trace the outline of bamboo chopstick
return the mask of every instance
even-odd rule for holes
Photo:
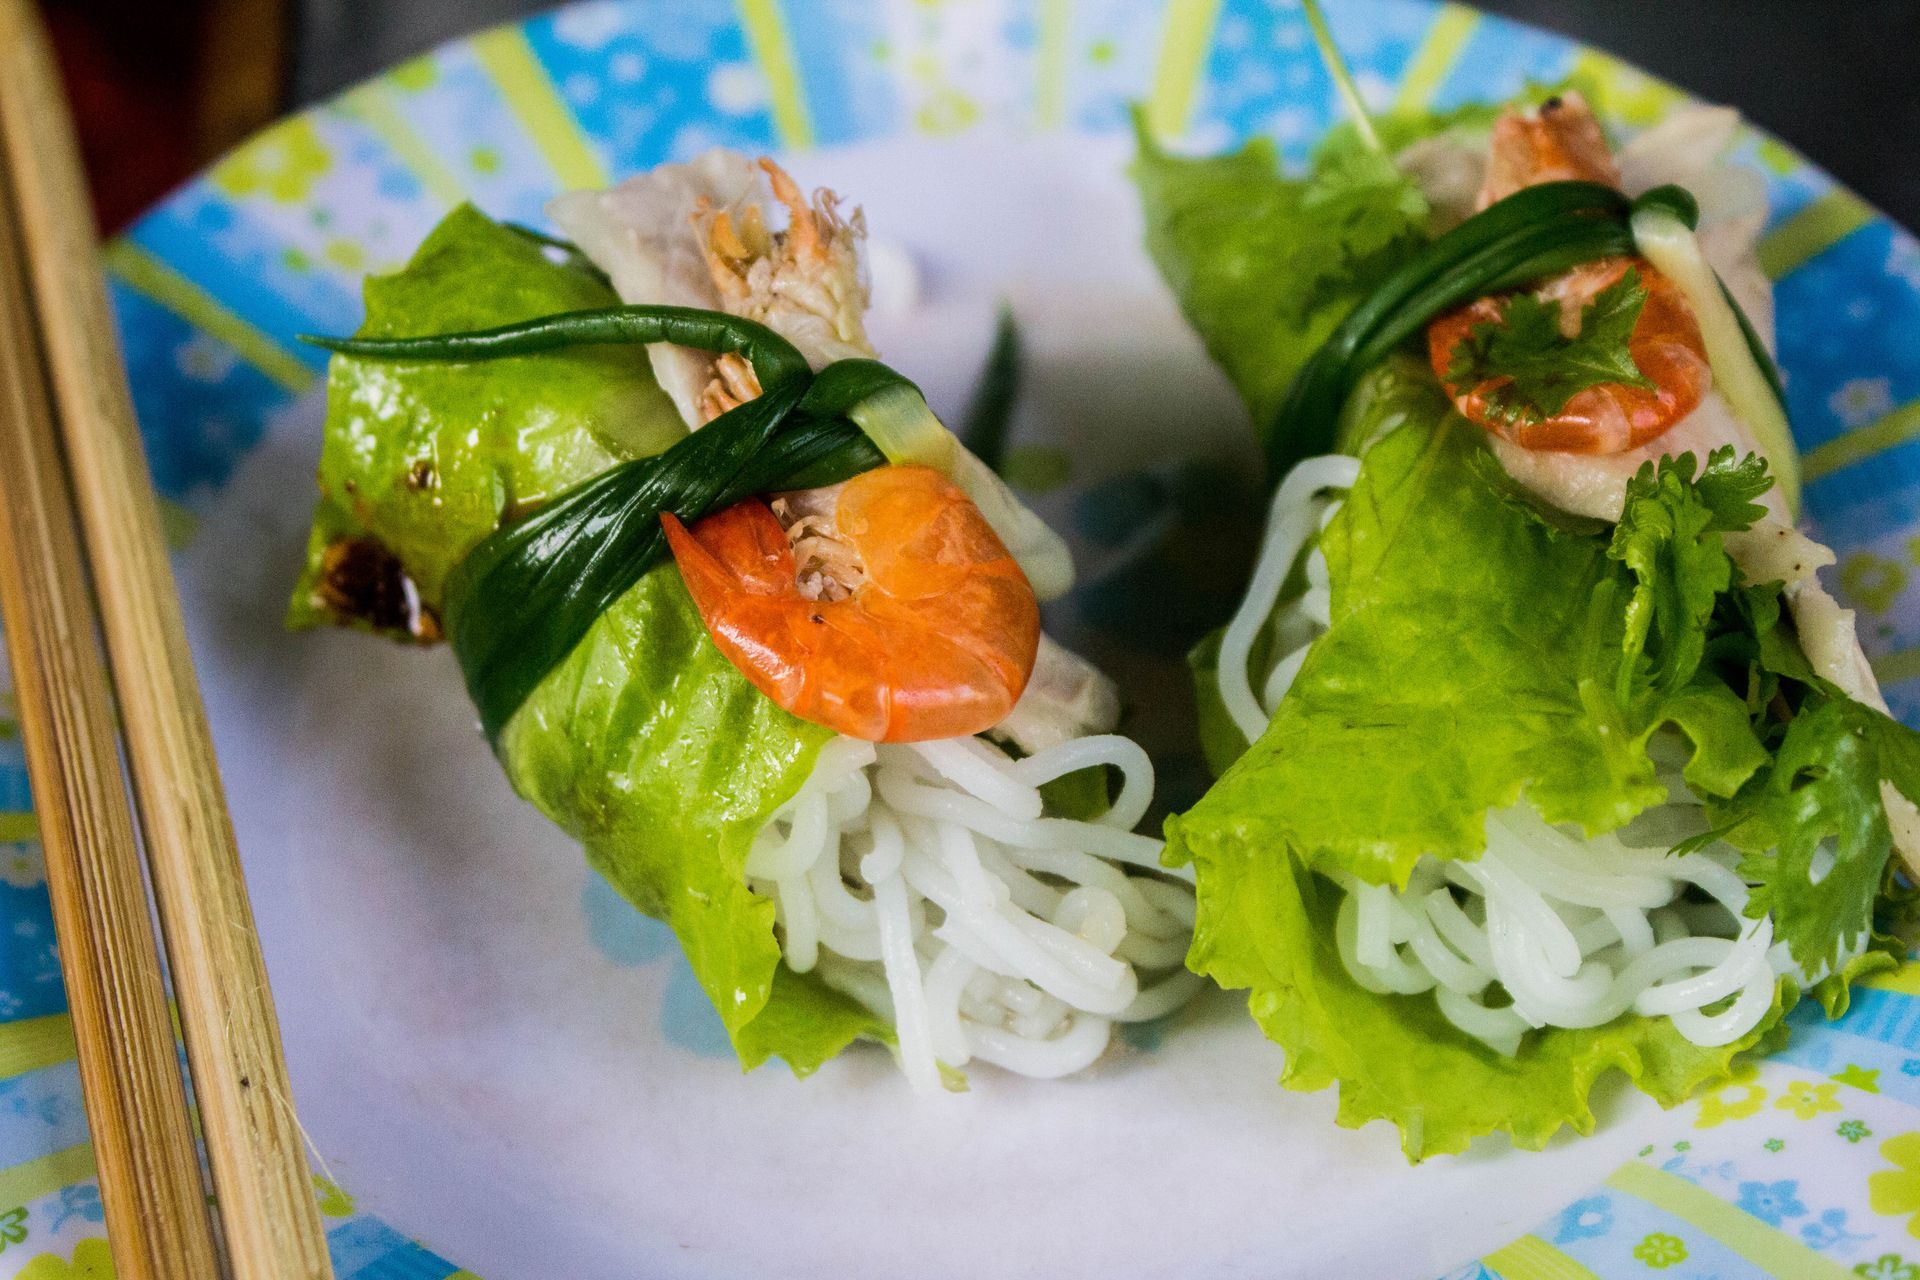
[[[0,605],[6,629],[95,1158],[117,1273],[124,1280],[162,1280],[213,1275],[216,1255],[174,1042],[128,798],[120,767],[107,673],[96,635],[70,492],[60,466],[51,402],[28,300],[10,186],[0,165]]]
[[[11,171],[39,325],[124,725],[127,752],[214,1184],[216,1211],[234,1280],[323,1280],[332,1273],[291,1097],[278,1028],[220,780],[97,262],[91,214],[50,48],[27,0],[0,0],[0,158]]]

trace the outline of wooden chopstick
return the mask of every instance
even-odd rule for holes
[[[213,1180],[217,1215],[234,1280],[322,1280],[332,1273],[291,1095],[277,1022],[178,602],[99,269],[90,208],[50,48],[28,0],[0,0],[0,159],[11,171],[37,317],[123,722],[127,753]]]
[[[107,670],[98,644],[71,497],[60,463],[51,403],[25,283],[10,185],[0,165],[0,603],[6,630],[95,1159],[117,1273],[124,1280],[161,1280],[214,1275],[216,1254],[139,859],[130,804],[120,766]]]

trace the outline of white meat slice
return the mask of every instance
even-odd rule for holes
[[[625,303],[718,309],[721,301],[709,271],[704,247],[692,230],[692,219],[702,206],[733,209],[764,198],[764,177],[748,157],[736,151],[713,149],[684,164],[662,165],[608,189],[567,192],[548,204],[547,214],[609,277],[617,294]],[[700,425],[699,401],[714,377],[712,354],[666,344],[649,344],[648,352],[656,378],[691,427]]]
[[[1117,725],[1121,711],[1117,685],[1089,662],[1042,634],[1030,682],[1010,713],[992,733],[1010,741],[1029,755],[1082,736],[1109,732]]]
[[[1717,392],[1710,389],[1692,414],[1647,444],[1615,455],[1583,455],[1526,449],[1489,433],[1488,440],[1508,473],[1547,502],[1573,513],[1611,521],[1620,518],[1627,483],[1646,462],[1690,452],[1703,464],[1714,449],[1731,444],[1739,457],[1760,451],[1751,433]],[[1759,500],[1782,523],[1789,518],[1777,490],[1771,490]]]

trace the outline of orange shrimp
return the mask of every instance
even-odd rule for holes
[[[1635,448],[1661,435],[1697,407],[1707,388],[1709,373],[1699,326],[1676,285],[1640,258],[1613,257],[1586,264],[1550,281],[1536,296],[1561,302],[1563,318],[1577,318],[1584,305],[1634,267],[1647,296],[1628,342],[1629,353],[1642,375],[1654,383],[1652,389],[1612,382],[1590,387],[1571,396],[1558,413],[1537,419],[1508,419],[1489,410],[1489,395],[1512,379],[1502,376],[1488,379],[1462,393],[1448,387],[1462,416],[1524,448],[1583,454],[1614,454]],[[1506,305],[1503,298],[1489,296],[1439,318],[1428,327],[1429,361],[1443,383],[1455,349],[1480,323],[1500,321]]]
[[[1700,328],[1678,287],[1643,258],[1614,257],[1587,264],[1549,280],[1535,290],[1536,297],[1560,303],[1563,333],[1576,335],[1582,307],[1632,267],[1648,295],[1627,343],[1632,359],[1652,388],[1605,382],[1571,396],[1559,413],[1534,420],[1508,420],[1489,411],[1488,396],[1509,379],[1495,377],[1463,391],[1448,388],[1462,416],[1524,448],[1592,455],[1621,453],[1653,440],[1694,411],[1711,380]],[[1546,100],[1535,113],[1508,111],[1495,123],[1488,167],[1478,203],[1481,209],[1531,184],[1563,180],[1584,180],[1619,186],[1620,177],[1597,120],[1578,93]],[[1428,328],[1429,361],[1444,385],[1454,349],[1478,324],[1501,321],[1507,298],[1489,296],[1438,318]]]
[[[1552,181],[1581,180],[1619,187],[1620,175],[1600,124],[1581,94],[1571,92],[1546,99],[1535,112],[1509,110],[1500,114],[1493,127],[1488,163],[1476,207],[1483,209],[1525,187]]]
[[[808,519],[845,550],[839,581],[813,599],[803,586],[789,533],[764,501],[750,498],[687,527],[670,514],[661,516],[671,551],[711,637],[728,659],[777,704],[802,718],[871,742],[905,742],[971,735],[995,726],[1011,711],[1032,672],[1039,639],[1039,607],[1023,572],[972,502],[944,476],[924,466],[897,465],[868,470],[833,491],[814,491],[831,500],[830,517]]]

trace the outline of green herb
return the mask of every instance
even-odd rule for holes
[[[1570,338],[1561,331],[1565,304],[1526,293],[1514,294],[1502,307],[1500,317],[1476,324],[1453,348],[1444,380],[1456,395],[1464,396],[1492,380],[1504,380],[1486,390],[1483,398],[1492,417],[1510,423],[1535,423],[1558,414],[1574,396],[1592,387],[1615,384],[1651,389],[1656,385],[1640,371],[1630,352],[1630,340],[1648,296],[1636,267],[1602,290],[1581,310],[1578,331]]]
[[[1357,133],[1369,150],[1384,154],[1385,149],[1368,113],[1357,84],[1339,49],[1317,0],[1302,0],[1302,5],[1324,66],[1333,80],[1349,117]]]
[[[1794,963],[1807,973],[1825,972],[1854,950],[1871,928],[1893,845],[1880,789],[1884,778],[1910,800],[1920,797],[1920,740],[1909,730],[1876,711],[1843,697],[1815,697],[1791,720],[1769,772],[1715,812],[1729,842],[1748,852],[1739,865],[1739,875],[1753,886],[1746,914],[1773,919],[1776,939],[1786,942]]]
[[[723,507],[748,496],[779,490],[811,489],[835,484],[887,463],[885,457],[860,428],[844,418],[815,416],[800,408],[789,415],[778,434],[755,455],[714,506]]]
[[[1622,514],[1612,533],[1608,555],[1631,570],[1636,580],[1625,611],[1624,655],[1617,686],[1622,697],[1650,663],[1655,687],[1671,693],[1692,679],[1705,655],[1707,636],[1720,597],[1734,584],[1735,570],[1723,547],[1722,534],[1747,528],[1766,513],[1755,501],[1773,485],[1764,462],[1755,454],[1737,462],[1731,445],[1715,451],[1696,479],[1696,459],[1691,453],[1644,463],[1626,487]],[[1647,655],[1649,636],[1656,641],[1657,659]]]
[[[1740,328],[1743,341],[1750,355],[1759,368],[1777,402],[1784,407],[1786,403],[1784,380],[1776,362],[1742,307],[1716,271],[1715,279],[1722,296],[1733,313]]]
[[[412,337],[332,338],[302,334],[300,340],[339,354],[390,360],[467,362],[609,344],[625,345],[664,342],[713,352],[743,355],[751,364],[763,388],[777,381],[807,377],[810,368],[801,353],[776,332],[755,322],[721,312],[671,306],[613,306],[558,314],[484,330]]]
[[[1297,459],[1335,448],[1335,427],[1347,396],[1361,375],[1437,316],[1482,296],[1536,280],[1597,257],[1632,251],[1626,220],[1630,205],[1619,192],[1599,184],[1562,181],[1526,188],[1493,205],[1421,249],[1350,310],[1294,378],[1265,432],[1270,471],[1278,477]]]

